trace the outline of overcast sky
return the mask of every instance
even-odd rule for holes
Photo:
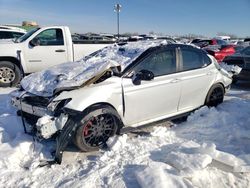
[[[219,32],[224,32],[237,35],[242,37],[246,36],[250,36],[250,0],[122,0],[118,1],[112,0],[0,0],[0,24],[21,24],[23,20],[32,21],[36,21],[40,26],[53,25],[67,25],[74,32],[116,33],[116,15],[113,9],[115,3],[119,2],[122,6],[122,10],[120,16],[120,27],[121,33],[128,32],[132,32],[147,33],[151,31],[173,35],[175,34],[179,35],[192,33],[214,37]]]

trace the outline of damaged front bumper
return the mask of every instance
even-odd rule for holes
[[[16,92],[18,91],[12,93],[12,97],[11,102],[14,107],[18,109],[19,114],[22,118],[25,132],[34,134],[41,139],[47,139],[53,137],[55,134],[56,142],[56,148],[52,155],[54,156],[54,160],[50,161],[46,161],[40,166],[48,165],[56,163],[61,165],[63,152],[67,146],[70,141],[71,141],[76,129],[77,125],[74,118],[68,118],[73,114],[77,112],[67,109],[67,113],[62,110],[64,105],[70,100],[66,99],[61,101],[53,101],[53,99],[46,99],[43,97],[40,98],[36,96],[28,94],[24,92]]]
[[[46,100],[43,98],[41,98],[24,93],[20,92],[20,94],[16,93],[12,96],[11,103],[18,111],[18,115],[22,116],[24,120],[24,124],[26,132],[30,133],[34,133],[35,135],[41,139],[46,139],[50,138],[56,133],[62,129],[66,123],[68,119],[68,115],[62,111],[61,113],[56,114],[56,112],[49,109],[48,108],[53,102],[52,103],[50,99]]]

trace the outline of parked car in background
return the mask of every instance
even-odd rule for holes
[[[238,51],[242,50],[244,48],[243,46],[229,45],[217,45],[213,46],[210,46],[203,48],[205,50],[211,55],[215,57],[218,62],[222,62],[226,56],[231,55],[237,52]]]
[[[57,137],[56,161],[60,164],[63,150],[72,139],[78,148],[83,151],[92,151],[104,146],[109,137],[119,133],[122,127],[136,127],[164,119],[177,117],[185,114],[204,105],[215,106],[223,102],[224,95],[232,80],[229,73],[220,67],[215,59],[207,54],[202,50],[189,45],[175,44],[167,41],[142,41],[118,45],[109,46],[78,62],[62,64],[50,69],[32,74],[24,78],[21,83],[21,89],[13,93],[12,104],[18,109],[24,120],[32,126],[28,130],[41,138],[47,139],[53,137]]]
[[[246,38],[245,37],[244,42],[250,42],[250,38]]]
[[[213,45],[225,45],[229,44],[225,41],[220,39],[196,39],[192,41],[191,44],[193,44],[201,48],[208,47],[206,46]]]
[[[84,43],[89,44],[94,43],[92,44],[98,43],[96,44],[101,43],[112,44],[118,40],[114,37],[114,36],[106,34],[93,34],[95,33],[87,34],[80,34],[76,33],[72,35],[72,37],[73,43],[78,44],[82,44]]]
[[[235,76],[234,77],[234,82],[237,82],[239,80],[243,80],[250,81],[250,46],[249,46],[231,55],[225,57],[223,61],[227,64],[230,65],[236,65],[242,68],[241,73]]]
[[[70,61],[75,61],[100,49],[110,44],[106,42],[101,41],[95,42],[85,42],[77,41],[76,43],[72,40],[70,31],[68,27],[62,26],[56,26],[52,27],[35,28],[16,40],[11,42],[10,41],[2,42],[0,44],[0,86],[5,87],[14,86],[19,83],[23,75],[34,72],[42,70],[55,65]]]
[[[25,31],[22,31],[18,29],[10,29],[3,27],[0,26],[0,39],[16,39],[20,37],[26,33]]]
[[[10,26],[0,25],[0,29],[14,30],[17,31],[25,33],[28,32],[26,30],[18,27]]]
[[[228,42],[229,42],[231,38],[230,36],[218,36],[214,38],[217,39],[224,40]]]

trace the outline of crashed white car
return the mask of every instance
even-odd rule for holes
[[[189,45],[177,44],[159,41],[142,41],[139,42],[109,46],[77,62],[62,64],[48,70],[31,74],[22,80],[20,90],[13,93],[12,104],[19,110],[18,114],[22,116],[26,131],[35,133],[38,137],[47,139],[53,137],[57,137],[56,161],[60,163],[62,152],[72,138],[81,151],[94,150],[103,146],[109,137],[120,132],[121,128],[139,126],[169,118],[178,117],[204,105],[215,106],[222,102],[226,91],[232,82],[231,75],[219,66],[214,58],[208,55],[202,50]]]

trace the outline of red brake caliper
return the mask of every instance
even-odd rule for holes
[[[89,134],[89,129],[92,125],[92,123],[90,119],[86,124],[83,130],[83,135],[86,136]]]

